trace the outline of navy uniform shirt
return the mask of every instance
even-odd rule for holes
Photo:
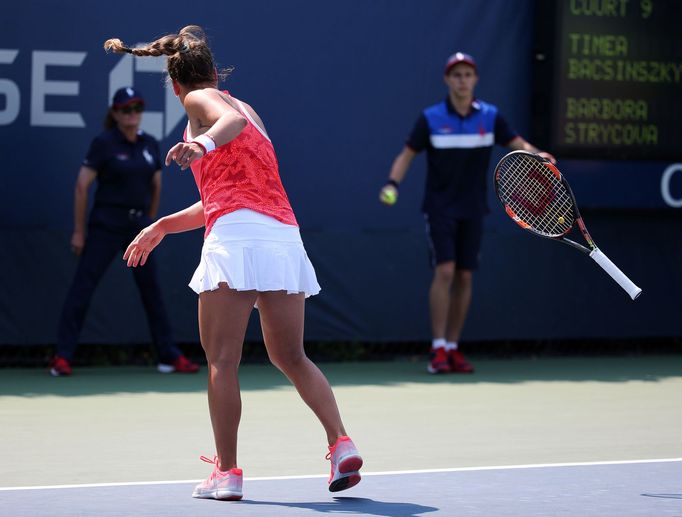
[[[484,216],[489,210],[487,203],[487,185],[486,178],[492,149],[495,144],[506,145],[517,136],[500,114],[496,106],[479,100],[474,100],[469,114],[464,117],[458,114],[448,97],[443,101],[427,108],[422,112],[406,142],[407,146],[416,152],[427,151],[427,178],[422,209],[424,213],[445,215],[457,218],[476,218]]]
[[[154,137],[139,130],[136,142],[128,141],[118,128],[114,127],[97,136],[92,142],[82,165],[97,171],[97,186],[94,199],[94,206],[109,206],[148,211],[151,200],[153,174],[162,168],[158,143]]]

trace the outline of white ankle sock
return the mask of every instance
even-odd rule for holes
[[[454,342],[446,342],[445,347],[447,351],[451,350],[455,350],[458,349],[458,342],[456,341]]]
[[[446,340],[443,338],[432,339],[432,348],[436,349],[437,348],[445,348],[446,346]]]

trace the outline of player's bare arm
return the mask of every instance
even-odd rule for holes
[[[265,134],[267,136],[268,134],[263,121],[254,109],[247,103],[243,101],[240,101],[245,108],[248,112]]]
[[[128,246],[123,256],[129,267],[143,266],[152,250],[159,245],[165,236],[172,233],[179,233],[199,228],[205,225],[202,201],[198,202],[185,209],[161,218],[151,225],[143,229]]]
[[[194,138],[205,134],[213,141],[216,147],[222,146],[236,138],[246,126],[247,122],[243,115],[220,98],[219,93],[206,90],[194,90],[186,95],[183,104],[189,118],[191,131]],[[206,148],[197,142],[180,142],[170,149],[166,158],[166,165],[170,165],[171,161],[176,161],[183,171],[188,168],[193,160],[202,158],[207,152]]]

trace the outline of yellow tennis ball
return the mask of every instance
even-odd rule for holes
[[[563,216],[560,216],[558,219],[559,224],[564,224],[565,220]]]
[[[389,189],[389,190],[382,191],[382,193],[381,197],[382,201],[388,205],[392,205],[396,203],[397,199],[397,195],[394,191]]]

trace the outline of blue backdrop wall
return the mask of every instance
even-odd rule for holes
[[[113,90],[132,83],[148,97],[145,128],[159,137],[164,151],[180,139],[184,121],[179,103],[165,88],[162,59],[136,59],[103,53],[102,42],[112,36],[131,43],[147,41],[191,23],[205,27],[219,63],[236,69],[224,86],[256,107],[265,121],[278,153],[282,176],[324,291],[307,304],[307,340],[411,341],[429,339],[427,291],[431,273],[419,207],[425,171],[423,158],[417,160],[401,189],[400,203],[390,209],[379,204],[376,196],[420,109],[445,97],[441,66],[449,54],[459,49],[475,55],[480,65],[479,97],[496,104],[519,133],[530,135],[534,1],[477,0],[349,0],[337,2],[255,0],[212,3],[210,7],[174,2],[142,2],[131,8],[94,2],[38,0],[12,4],[3,9],[3,29],[0,33],[0,138],[4,163],[0,192],[0,344],[53,344],[59,313],[77,261],[69,252],[75,177],[90,140],[98,133]],[[491,196],[492,215],[487,219],[481,271],[476,276],[474,302],[464,337],[469,340],[681,336],[682,251],[679,209],[662,209],[660,179],[668,164],[630,164],[624,169],[625,186],[619,189],[597,181],[601,165],[573,163],[577,196],[588,207],[617,206],[620,210],[587,210],[584,216],[603,250],[646,291],[634,304],[596,265],[573,250],[523,233],[505,217]],[[93,343],[136,343],[150,340],[143,313],[131,276],[121,261],[112,265],[94,298],[81,341]],[[202,231],[169,237],[157,252],[167,302],[179,342],[198,342],[195,295],[186,285],[199,258]],[[171,166],[164,171],[161,214],[181,209],[199,199],[191,175]],[[668,191],[680,198],[682,174],[677,174]],[[255,317],[249,328],[249,340],[260,337]],[[498,148],[492,162],[503,154]]]

